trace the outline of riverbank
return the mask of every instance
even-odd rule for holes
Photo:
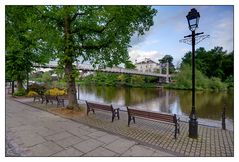
[[[157,77],[141,76],[137,75],[121,74],[111,74],[107,73],[97,72],[94,74],[89,75],[79,80],[78,84],[85,85],[111,86],[120,87],[120,86],[127,87],[149,88],[155,88],[159,86],[163,86],[163,87],[168,89],[187,90],[191,90],[192,86],[191,75],[191,71],[188,71],[191,69],[185,68],[187,69],[182,69],[181,73],[175,74],[174,81],[169,83],[163,83],[159,84],[159,80]],[[231,80],[227,80],[223,82],[218,78],[212,77],[213,78],[208,78],[199,71],[197,71],[196,80],[196,90],[203,91],[228,91],[233,90],[234,87],[233,78]]]

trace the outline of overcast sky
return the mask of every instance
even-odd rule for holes
[[[185,36],[191,34],[191,32],[188,27],[186,16],[191,9],[195,7],[200,14],[199,27],[195,32],[202,32],[211,36],[196,45],[196,49],[200,47],[204,47],[207,51],[217,46],[222,46],[224,50],[226,50],[229,52],[233,50],[233,10],[233,6],[209,6],[152,6],[159,11],[154,18],[154,24],[149,31],[145,35],[140,37],[134,36],[131,41],[132,48],[129,49],[129,54],[132,61],[135,62],[134,60],[141,61],[145,58],[150,58],[155,61],[161,58],[165,55],[169,55],[173,56],[175,65],[179,64],[182,58],[186,52],[191,51],[191,46],[187,44],[178,42]]]

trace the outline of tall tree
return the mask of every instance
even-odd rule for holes
[[[175,72],[175,68],[173,62],[173,57],[170,55],[165,55],[161,60],[160,58],[159,63],[162,64],[166,65],[167,62],[169,65],[169,73],[174,73]],[[166,67],[164,68],[163,69],[164,72],[163,73],[167,72],[166,71]]]
[[[41,17],[42,24],[46,24],[48,27],[44,29],[45,41],[52,45],[52,49],[55,49],[57,56],[60,60],[58,63],[63,65],[65,69],[65,74],[67,79],[68,95],[69,103],[67,108],[72,109],[77,109],[79,108],[76,97],[75,79],[77,75],[75,66],[73,64],[79,56],[82,61],[90,61],[91,64],[96,65],[100,65],[112,67],[113,65],[117,65],[121,63],[125,63],[129,58],[127,50],[128,49],[131,36],[137,31],[139,35],[143,35],[145,31],[148,31],[153,24],[153,17],[157,11],[149,6],[36,6],[40,19]]]
[[[33,15],[34,11],[31,7],[17,6],[6,6],[6,22],[5,20],[6,26],[6,76],[11,80],[16,80],[18,84],[18,90],[23,90],[23,81],[27,78],[27,74],[31,72],[34,63],[39,63],[48,62],[49,58],[43,51],[44,44],[41,40],[36,37],[38,32],[35,29],[33,24],[38,22],[32,21],[34,20]]]

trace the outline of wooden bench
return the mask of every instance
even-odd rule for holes
[[[62,98],[59,96],[44,95],[44,97],[42,97],[42,103],[45,101],[47,105],[50,101],[53,105],[54,100],[55,101],[57,102],[57,108],[59,105],[63,105],[64,108],[64,98]]]
[[[132,119],[135,124],[135,117],[141,117],[139,118],[154,120],[159,121],[170,124],[174,124],[175,128],[174,136],[176,140],[177,134],[179,134],[180,133],[179,118],[177,118],[176,114],[173,115],[160,113],[154,112],[144,111],[142,110],[138,110],[127,107],[128,115],[128,126],[130,126],[130,123]]]
[[[93,111],[94,115],[95,113],[95,109],[103,110],[106,111],[110,111],[112,114],[112,122],[113,122],[115,117],[119,117],[117,118],[120,119],[119,112],[119,108],[113,108],[113,106],[112,105],[108,105],[96,103],[94,103],[86,101],[87,109],[87,117],[90,111]]]

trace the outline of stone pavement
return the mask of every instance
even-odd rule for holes
[[[172,152],[154,148],[139,142],[117,135],[91,127],[83,123],[76,122],[32,107],[13,100],[10,96],[6,96],[6,156],[78,156],[142,156],[176,156]]]

